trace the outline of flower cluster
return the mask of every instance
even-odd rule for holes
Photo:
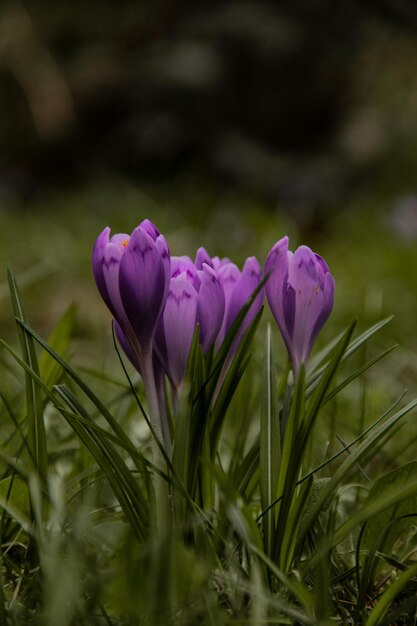
[[[97,286],[115,321],[115,332],[122,347],[133,364],[145,379],[150,368],[162,367],[175,390],[183,383],[195,329],[199,326],[199,339],[204,355],[211,350],[218,351],[240,311],[258,289],[257,293],[240,326],[230,350],[231,355],[235,352],[244,334],[262,306],[264,288],[261,268],[255,257],[249,257],[241,270],[227,258],[211,257],[204,248],[199,248],[194,261],[188,256],[171,257],[165,238],[149,220],[144,220],[130,235],[118,234],[111,236],[108,227],[99,236],[94,246],[92,264]],[[334,280],[325,261],[306,246],[301,246],[293,253],[288,250],[288,238],[284,237],[273,246],[266,259],[264,275],[266,298],[279,327],[288,351],[295,377],[302,363],[306,363],[319,332],[329,316],[333,306],[334,292]]]

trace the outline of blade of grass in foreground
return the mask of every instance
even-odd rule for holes
[[[310,363],[308,370],[307,384],[308,392],[310,393],[316,382],[326,367],[326,364],[319,366],[332,352],[334,348],[340,340],[344,333],[342,333],[320,352]],[[389,316],[389,317],[377,323],[363,333],[351,342],[344,355],[342,361],[346,360],[375,334],[390,322],[393,318],[393,316]]]
[[[268,324],[265,345],[264,370],[264,379],[262,397],[260,434],[260,481],[262,509],[268,511],[262,520],[265,551],[271,557],[273,553],[276,517],[276,507],[269,507],[277,498],[278,477],[281,458],[281,446],[277,396],[275,382],[275,366],[273,356],[271,328]]]
[[[405,588],[408,582],[413,578],[417,576],[417,564],[414,564],[404,571],[392,582],[391,582],[389,587],[379,599],[376,605],[373,609],[365,622],[366,626],[377,626],[382,623],[382,619],[396,598]]]
[[[25,376],[27,423],[27,441],[35,471],[38,472],[43,483],[46,483],[48,467],[47,451],[45,427],[43,416],[43,399],[39,388],[30,375],[26,372]],[[36,354],[33,338],[24,331],[21,325],[26,323],[27,319],[13,272],[8,267],[8,277],[10,293],[14,313],[17,323],[17,329],[22,352],[22,358],[34,372],[39,373],[39,366]]]
[[[117,499],[138,539],[143,541],[146,537],[149,524],[149,517],[148,504],[131,472],[120,455],[107,439],[93,427],[89,427],[90,417],[68,390],[62,387],[56,387],[56,391],[68,405],[73,413],[65,410],[61,412],[67,420],[69,424],[86,446],[107,477]],[[85,419],[78,421],[77,415]]]
[[[121,440],[125,440],[126,444],[129,445],[130,441],[126,433],[107,408],[85,382],[81,378],[70,365],[49,346],[47,342],[40,337],[27,323],[19,320],[19,323],[29,336],[30,336],[50,354],[83,392],[97,408],[99,412],[104,418],[115,433]]]
[[[71,427],[90,452],[106,476],[121,507],[134,532],[140,541],[145,539],[149,525],[148,506],[138,484],[122,458],[106,437],[97,429],[95,424],[89,425],[91,418],[82,406],[76,400],[69,390],[59,386],[55,388],[58,393],[70,408],[70,412],[58,404],[52,391],[48,389],[36,372],[31,371],[29,366],[5,343],[1,342],[22,367],[31,375],[35,384],[39,385],[68,422]],[[126,435],[122,440],[123,443],[132,445]],[[141,470],[145,466],[141,462]],[[77,419],[78,414],[81,419]]]

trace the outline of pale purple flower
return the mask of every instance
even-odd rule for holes
[[[196,257],[196,266],[206,263],[211,265],[224,291],[225,299],[225,312],[219,332],[216,339],[216,345],[218,350],[232,325],[242,308],[249,300],[259,285],[262,278],[260,265],[255,257],[249,257],[246,261],[242,271],[228,258],[210,257],[204,248],[199,248]],[[263,300],[263,289],[261,289],[247,312],[234,340],[231,352],[235,352],[242,337],[261,308]]]
[[[92,263],[95,280],[101,295],[117,322],[116,333],[120,341],[119,327],[140,366],[143,353],[151,353],[156,326],[161,315],[167,298],[170,275],[170,253],[165,239],[149,220],[144,220],[130,235],[116,234],[110,238],[110,229],[106,228],[98,237],[93,250]],[[121,345],[126,350],[126,346],[122,340]]]
[[[288,237],[284,237],[275,244],[267,256],[265,267],[265,274],[269,276],[266,283],[266,295],[272,312],[280,329],[290,357],[294,373],[297,377],[300,366],[307,361],[313,346],[321,329],[328,318],[333,307],[334,297],[334,280],[325,261],[306,246],[301,246],[293,253],[288,250]]]
[[[174,387],[178,388],[184,380],[187,363],[197,322],[200,327],[200,342],[205,355],[213,344],[218,333],[224,316],[224,295],[223,290],[212,268],[204,262],[198,271],[189,257],[171,257],[171,277],[167,299],[164,311],[158,326],[156,337],[156,343],[158,354]]]
[[[226,271],[227,265],[222,267],[219,271],[219,278],[224,287],[225,293],[228,292],[227,299],[227,309],[225,317],[225,325],[224,330],[226,335],[227,334],[244,305],[248,302],[258,287],[262,279],[261,269],[259,263],[255,257],[249,257],[246,260],[242,270],[237,280],[227,284],[230,279],[231,275]],[[240,326],[235,341],[238,343],[258,313],[262,306],[264,293],[262,287],[251,305]]]

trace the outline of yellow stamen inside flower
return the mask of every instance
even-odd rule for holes
[[[127,239],[123,241],[122,244],[122,245],[124,248],[128,245],[129,239]]]

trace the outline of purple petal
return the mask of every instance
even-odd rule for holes
[[[323,272],[323,274],[329,273],[330,271],[328,265],[324,259],[319,255],[316,252],[315,254],[316,260],[321,268]]]
[[[221,259],[217,256],[216,256],[212,258],[212,264],[213,268],[217,271],[223,266],[231,263],[231,260],[227,257],[225,257]]]
[[[146,232],[155,242],[160,235],[160,233],[156,226],[149,219],[145,219],[139,224],[139,228],[140,228]]]
[[[119,287],[119,276],[121,259],[124,254],[126,243],[129,239],[129,235],[119,234],[113,236],[110,240],[105,250],[103,265],[103,274],[107,290],[111,304],[110,308],[114,316],[125,331],[128,322],[121,298]]]
[[[189,280],[194,286],[198,290],[200,282],[197,274],[197,270],[195,266],[190,257],[186,256],[172,256],[171,259],[171,278],[176,277],[185,272],[187,280]]]
[[[199,273],[201,283],[199,292],[197,312],[197,321],[200,325],[200,342],[205,354],[213,344],[220,330],[224,316],[225,308],[225,297],[223,288],[216,276],[215,271],[209,266],[203,263],[203,269]]]
[[[155,241],[156,247],[160,255],[163,265],[165,273],[166,288],[165,299],[167,294],[171,272],[170,253],[167,243],[163,235],[159,235]]]
[[[233,291],[240,277],[241,273],[238,267],[233,262],[229,262],[219,266],[217,272],[217,277],[223,288],[225,300],[225,312],[224,316],[216,341],[217,348],[221,345],[224,339],[226,332],[226,327],[228,312]]]
[[[196,323],[196,317],[198,294],[192,285],[187,279],[185,273],[177,277],[171,279],[166,303],[163,315],[163,323],[167,354],[167,362],[170,378],[177,388],[183,381],[185,374]]]
[[[311,332],[309,350],[310,352],[321,329],[329,317],[334,305],[334,279],[330,272],[327,272],[325,276],[322,295],[322,304],[320,312]]]
[[[288,250],[288,237],[284,237],[273,246],[267,257],[265,265],[265,275],[268,276],[265,288],[266,295],[269,305],[277,323],[287,347],[289,349],[291,345],[291,337],[288,331],[288,327],[293,327],[293,323],[291,320],[294,316],[293,312],[290,306],[283,307],[283,300],[284,294],[287,295],[287,290],[289,267],[289,261],[293,256]],[[290,315],[287,326],[286,313]]]
[[[236,283],[230,296],[225,329],[227,333],[241,310],[251,297],[261,281],[261,272],[259,263],[255,257],[249,257],[246,261],[242,271]],[[249,326],[251,322],[259,311],[262,305],[263,297],[263,290],[260,291],[246,315],[239,330],[239,336],[241,337]]]
[[[110,227],[106,227],[97,238],[93,248],[92,257],[92,268],[97,287],[103,299],[109,308],[111,309],[111,301],[107,289],[106,283],[103,272],[103,267],[105,250],[109,242]]]
[[[282,299],[283,313],[283,317],[285,322],[285,326],[289,337],[291,341],[294,333],[295,318],[296,306],[296,294],[294,288],[287,282],[283,283]]]
[[[323,271],[313,252],[307,246],[301,246],[295,252],[289,264],[289,276],[288,280],[295,292],[296,304],[294,331],[292,338],[292,347],[293,351],[297,356],[297,361],[300,363],[307,360],[312,348],[311,335],[316,322],[320,315],[323,305],[324,290],[320,283],[320,275]]]
[[[211,258],[210,257],[208,253],[204,247],[200,247],[197,251],[196,253],[195,262],[195,266],[197,270],[201,270],[203,269],[203,265],[204,263],[210,266],[211,267],[213,267]]]
[[[163,235],[161,235],[159,231],[155,225],[150,220],[146,219],[140,223],[138,227],[147,233],[154,241],[163,261],[166,274],[166,278],[167,282],[166,288],[168,289],[171,268],[170,261],[170,254],[168,246],[166,241]]]
[[[120,260],[124,252],[124,248],[130,236],[124,234],[118,234],[109,239],[110,228],[106,228],[98,238],[94,247],[92,262],[94,275],[99,291],[108,307],[114,316],[126,331],[128,324],[127,318],[122,304],[119,289],[119,272]]]
[[[121,299],[125,312],[142,348],[146,350],[150,349],[153,337],[158,320],[165,304],[168,288],[167,280],[166,263],[157,244],[147,232],[139,226],[133,232],[123,254],[120,264],[119,284]]]

